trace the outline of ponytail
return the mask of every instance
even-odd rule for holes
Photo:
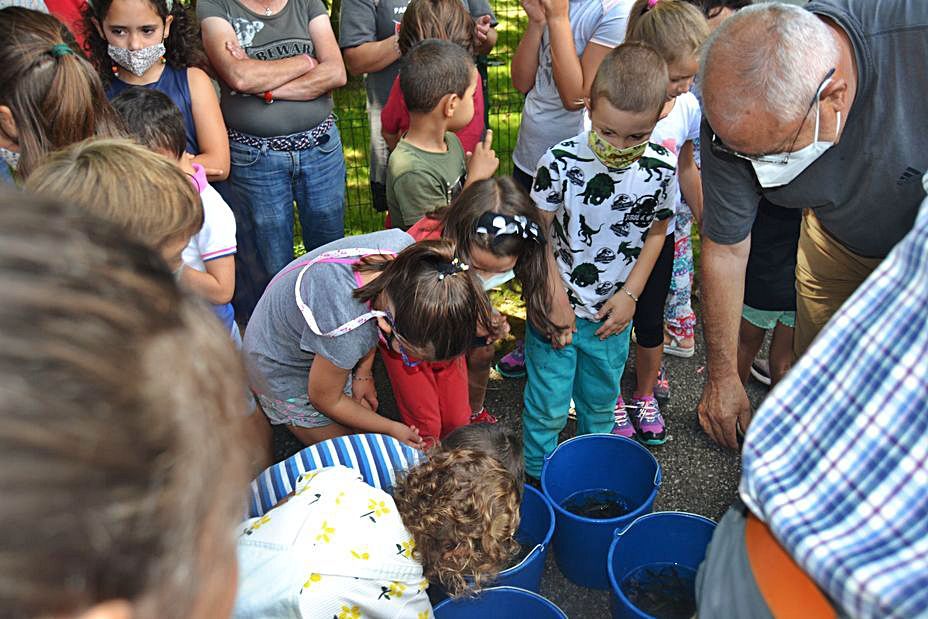
[[[95,135],[116,136],[121,135],[120,124],[106,98],[102,85],[90,65],[78,51],[72,35],[63,24],[50,15],[18,7],[8,7],[0,11],[0,81],[5,86],[0,95],[0,103],[10,108],[17,128],[20,156],[18,171],[25,178],[47,153]]]
[[[428,355],[429,360],[445,360],[463,354],[471,345],[476,334],[477,325],[490,326],[491,308],[486,295],[476,277],[466,265],[455,256],[455,245],[448,240],[435,241],[423,241],[407,247],[392,260],[382,260],[379,256],[363,259],[355,269],[362,272],[380,271],[381,275],[354,292],[354,297],[363,302],[372,302],[382,294],[393,309],[397,337],[417,351]]]

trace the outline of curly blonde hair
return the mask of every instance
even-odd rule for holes
[[[396,484],[394,499],[406,527],[412,535],[416,545],[415,558],[422,563],[425,577],[431,581],[440,583],[453,598],[479,590],[484,583],[497,575],[518,551],[518,545],[513,537],[519,526],[519,494],[516,480],[498,459],[479,451],[468,449],[454,449],[433,454],[427,462],[414,468]]]

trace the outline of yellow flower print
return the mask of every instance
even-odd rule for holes
[[[407,558],[412,558],[415,548],[415,543],[413,538],[409,538],[408,540],[401,543],[395,544],[397,551],[396,555],[401,555]]]
[[[250,535],[265,524],[267,524],[271,519],[269,515],[264,515],[249,526],[243,533],[247,535]]]
[[[328,544],[331,540],[331,536],[335,534],[335,528],[327,526],[327,521],[323,521],[320,532],[316,537],[316,541],[322,541]]]
[[[339,492],[337,496],[336,495],[335,504],[340,506],[342,498],[345,496],[345,492]]]
[[[376,518],[384,515],[390,513],[390,509],[386,506],[384,501],[378,501],[374,499],[369,499],[368,506],[369,511],[359,516],[362,518],[368,517],[372,522],[377,523]]]
[[[395,598],[401,599],[407,587],[403,584],[394,580],[387,586],[381,586],[381,593],[378,597],[378,599],[384,598],[388,600]]]
[[[307,589],[314,583],[321,582],[322,578],[321,574],[315,573],[311,573],[307,579],[304,583],[301,589],[301,594],[302,591]]]
[[[429,583],[428,579],[424,579],[419,583],[418,588],[419,592],[426,591],[428,588],[430,583]]]
[[[354,606],[350,607],[346,605],[343,605],[340,612],[336,615],[335,619],[361,619],[362,615],[358,606]]]
[[[370,556],[368,552],[364,552],[353,550],[352,549],[351,553],[354,558],[361,560],[369,560]]]
[[[417,614],[417,619],[430,619],[432,615],[430,611],[426,610],[427,611],[422,611]]]
[[[318,473],[318,471],[310,471],[308,472],[302,473],[298,479],[298,483],[304,483],[312,480]]]

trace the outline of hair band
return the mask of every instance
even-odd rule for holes
[[[469,265],[460,261],[457,257],[448,262],[438,262],[435,267],[438,272],[438,278],[440,282],[447,276],[452,275],[459,272],[463,272],[469,270]]]
[[[653,9],[656,5],[658,2],[658,0],[648,0],[647,4],[647,8],[649,9]]]
[[[59,43],[52,46],[48,51],[48,52],[52,57],[57,58],[68,55],[72,55],[75,53],[68,44],[64,43]]]
[[[510,216],[505,214],[486,211],[478,219],[475,226],[475,233],[484,234],[491,236],[491,244],[495,245],[502,241],[505,236],[514,236],[532,240],[540,244],[544,244],[545,240],[538,225],[523,215]]]

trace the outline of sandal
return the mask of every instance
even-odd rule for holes
[[[681,338],[665,330],[665,336],[671,340],[669,344],[665,342],[663,350],[665,354],[681,358],[692,358],[695,352],[695,345],[688,347],[680,346]]]

